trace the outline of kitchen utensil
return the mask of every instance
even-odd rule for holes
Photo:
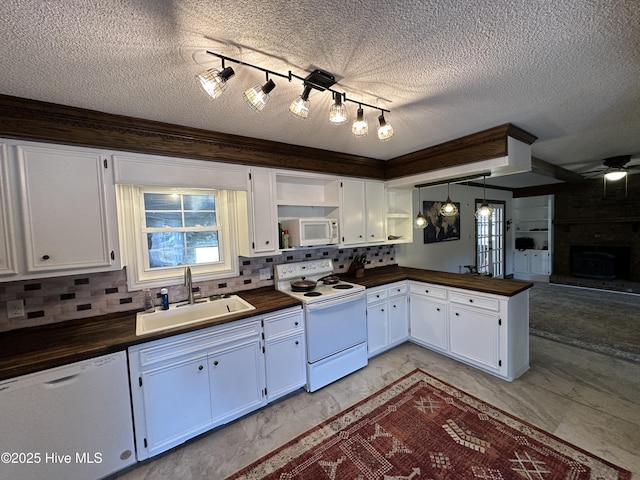
[[[317,282],[310,280],[306,280],[305,277],[301,277],[301,279],[291,281],[290,283],[292,291],[297,292],[308,292],[313,290],[316,286]]]
[[[338,276],[333,275],[329,275],[319,279],[318,282],[322,281],[324,284],[331,285],[339,283],[340,279]]]

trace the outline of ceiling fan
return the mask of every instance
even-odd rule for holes
[[[640,169],[640,165],[635,165],[625,166],[632,160],[632,155],[623,155],[619,156],[609,157],[602,160],[602,166],[605,167],[583,173],[587,178],[594,178],[604,173],[604,179],[611,181],[616,181],[626,177],[629,170],[636,169]]]

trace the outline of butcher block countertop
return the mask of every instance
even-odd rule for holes
[[[272,312],[300,305],[299,301],[270,287],[256,289],[236,293],[254,306],[255,310],[214,320],[140,336],[135,335],[136,312],[107,315],[9,331],[0,333],[0,380],[11,378],[123,350],[133,345]],[[505,296],[512,296],[532,287],[532,283],[514,280],[506,280],[394,266],[387,266],[366,270],[364,276],[359,278],[342,276],[346,280],[363,285],[369,288],[407,279]]]
[[[513,296],[532,287],[533,283],[517,280],[491,278],[486,276],[460,274],[397,266],[393,265],[366,270],[363,277],[341,276],[345,280],[365,286],[369,288],[403,280],[411,280],[470,290],[509,297]]]

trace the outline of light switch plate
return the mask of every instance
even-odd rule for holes
[[[21,317],[25,316],[24,305],[24,300],[12,300],[7,302],[7,318],[14,318]]]

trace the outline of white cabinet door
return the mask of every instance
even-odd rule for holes
[[[267,396],[269,401],[273,400],[304,386],[307,380],[306,375],[306,355],[304,321],[302,309],[274,316],[265,317],[264,321],[266,374]]]
[[[197,357],[179,361],[151,370],[143,372],[140,376],[142,380],[139,386],[143,391],[144,414],[146,427],[146,437],[138,440],[139,446],[146,445],[146,453],[139,448],[139,460],[154,455],[183,442],[195,435],[208,429],[212,422],[208,371],[206,354],[202,354]]]
[[[388,302],[388,341],[389,345],[397,345],[407,340],[409,335],[408,295],[404,295],[402,296],[390,298]]]
[[[264,395],[265,382],[264,378],[265,374],[264,358],[260,342],[257,338],[241,342],[237,342],[223,349],[209,352],[208,357],[210,377],[211,407],[214,426],[226,423],[265,404],[267,399]]]
[[[367,306],[367,336],[368,356],[370,357],[386,349],[389,343],[388,334],[388,324],[387,301]]]
[[[514,256],[514,272],[529,272],[529,265],[528,250],[523,250],[519,251],[515,251]]]
[[[529,250],[529,263],[530,273],[535,274],[546,275],[550,275],[550,256],[548,251],[540,250]]]
[[[58,147],[16,146],[21,180],[21,201],[26,247],[26,267],[29,272],[36,272],[56,270],[108,270],[119,267],[115,247],[117,240],[115,217],[114,185],[105,181],[108,165],[101,154],[85,150]]]
[[[498,370],[500,362],[499,354],[500,344],[499,333],[500,319],[497,314],[478,310],[451,305],[449,319],[450,334],[449,338],[450,350],[452,354],[470,361],[474,364]]]
[[[365,197],[367,217],[366,219],[367,243],[374,243],[383,242],[386,240],[385,233],[385,223],[386,219],[385,202],[385,196],[384,183],[380,182],[365,181]]]
[[[252,233],[252,249],[255,254],[263,254],[275,252],[279,248],[277,223],[278,224],[276,207],[275,202],[275,178],[272,172],[256,170],[251,170],[251,191],[252,199],[251,203],[253,232]]]
[[[8,275],[18,273],[15,258],[15,247],[13,239],[13,217],[11,213],[10,203],[12,196],[10,191],[11,185],[9,181],[9,171],[6,145],[0,143],[0,275]]]
[[[448,349],[447,332],[447,303],[436,301],[428,297],[417,295],[411,295],[410,304],[410,337],[418,342],[437,349],[446,351]]]
[[[357,244],[363,244],[366,240],[366,215],[365,192],[365,185],[364,181],[358,180],[344,179],[342,182],[342,203],[341,207],[342,217],[342,223],[341,227],[342,233],[342,243],[346,245]]]

